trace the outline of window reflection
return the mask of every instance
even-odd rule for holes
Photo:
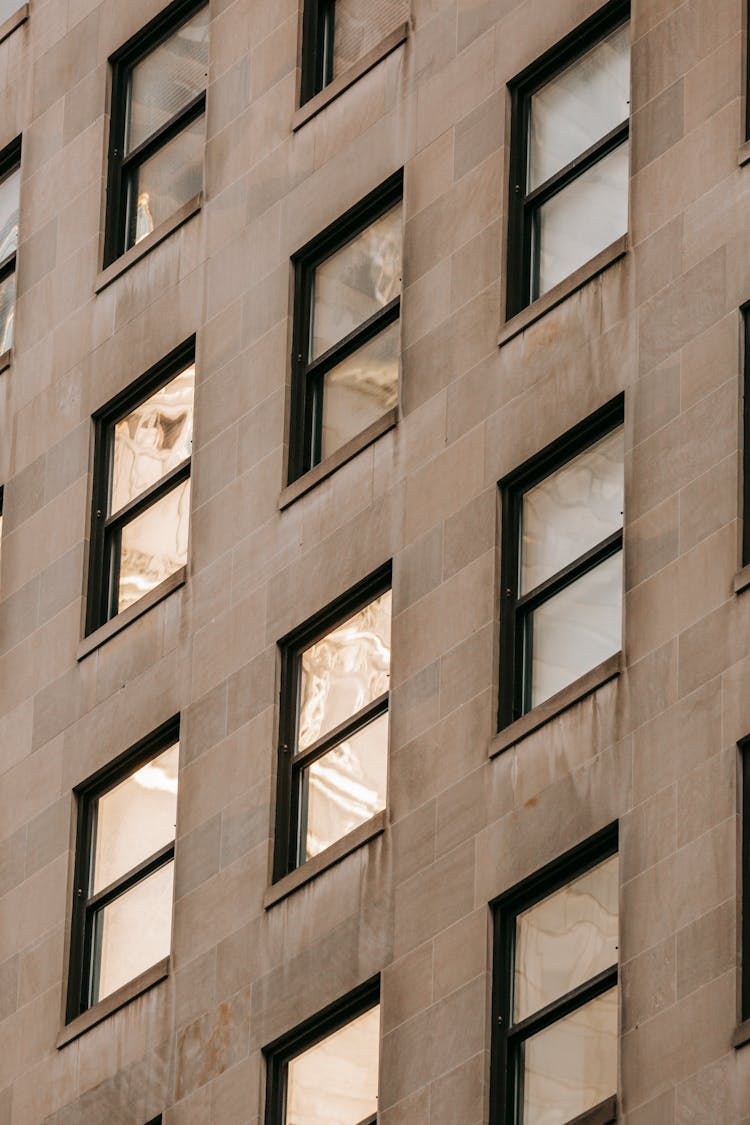
[[[380,1007],[376,1006],[290,1060],[288,1065],[286,1125],[358,1125],[377,1113],[380,1022]]]
[[[98,913],[96,923],[94,977],[91,1003],[97,1003],[166,957],[170,951],[174,864],[170,862],[136,884],[133,888],[116,898]]]
[[[374,47],[401,22],[408,18],[408,10],[403,0],[380,0],[374,5],[371,0],[336,0],[334,7],[334,41],[333,78],[337,77],[348,69]]]
[[[0,264],[17,250],[18,238],[18,219],[20,188],[20,168],[17,168],[0,181]]]
[[[326,458],[397,405],[400,340],[400,325],[396,322],[335,367],[326,373],[323,400],[322,441],[321,457]]]

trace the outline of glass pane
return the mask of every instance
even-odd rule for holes
[[[302,794],[301,799],[307,810],[302,862],[316,855],[385,808],[387,779],[388,717],[387,712],[341,743],[305,770],[301,778]]]
[[[148,858],[175,838],[179,744],[175,744],[139,769],[100,797],[96,804],[96,820],[92,893],[97,893]]]
[[[623,523],[623,484],[624,434],[621,426],[523,494],[522,508],[520,594],[529,592],[622,527]]]
[[[130,152],[169,121],[207,87],[208,69],[209,10],[207,5],[135,66],[131,72],[129,98],[126,152]]]
[[[18,238],[18,220],[20,185],[20,169],[17,168],[0,181],[0,263],[4,261],[17,250]]]
[[[24,0],[0,0],[0,24],[13,15],[22,7]]]
[[[102,909],[96,916],[94,982],[92,1004],[104,998],[167,956],[170,952],[174,862],[169,862]],[[98,988],[95,976],[98,968]]]
[[[324,376],[321,458],[330,455],[396,405],[398,401],[399,346],[400,340],[399,323],[395,322]]]
[[[401,293],[402,207],[399,203],[365,230],[319,265],[315,271],[313,301],[313,324],[310,359],[317,358]]]
[[[628,218],[629,146],[626,141],[541,206],[536,216],[538,240],[538,284],[533,296],[540,296],[627,232]]]
[[[378,0],[377,5],[370,0],[336,0],[334,7],[334,55],[333,66],[334,78],[348,69],[409,16],[403,0]]]
[[[531,99],[529,147],[529,190],[533,190],[629,118],[630,80],[630,25],[626,24],[614,31],[535,93]]]
[[[202,115],[140,165],[130,186],[128,246],[140,242],[201,191],[203,184],[203,157],[205,142],[205,116]]]
[[[380,1007],[376,1006],[291,1060],[288,1065],[286,1125],[356,1125],[377,1112],[380,1020]]]
[[[533,648],[531,706],[536,706],[621,649],[622,552],[620,551],[603,562],[544,603],[532,615]]]
[[[617,988],[607,992],[531,1038],[524,1044],[523,1109],[523,1125],[563,1125],[615,1094],[617,1089]]]
[[[516,923],[514,994],[514,1022],[520,1021],[618,962],[618,901],[619,895],[618,856],[614,855],[518,916]]]
[[[302,653],[301,660],[300,706],[298,738],[298,751],[304,750],[389,689],[391,630],[391,591],[387,590]]]
[[[190,480],[181,483],[125,526],[122,531],[117,613],[121,612],[167,578],[187,562],[190,503]]]
[[[191,455],[192,443],[195,366],[191,364],[132,411],[114,427],[114,445],[110,514],[114,514],[166,475]]]
[[[16,286],[15,274],[13,273],[0,282],[0,356],[12,347],[14,336],[15,304]]]

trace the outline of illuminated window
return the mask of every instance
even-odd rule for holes
[[[18,238],[21,142],[19,138],[0,153],[0,357],[11,350],[14,334],[16,292],[16,266]]]
[[[623,403],[620,397],[509,475],[500,485],[503,502],[502,580],[499,724],[500,728],[542,703],[620,651],[622,640],[622,577],[624,464]]]
[[[205,138],[205,115],[208,72],[209,7],[204,0],[176,0],[111,58],[113,71],[105,265],[169,220],[202,191]]]
[[[187,564],[190,505],[190,481],[195,371],[193,340],[173,353],[95,417],[96,436],[88,615],[89,633],[145,596],[164,589]]]
[[[613,0],[512,83],[513,104],[507,286],[509,318],[548,291],[627,232],[628,224],[630,69],[629,0]]]
[[[344,447],[397,406],[400,356],[400,324],[402,249],[402,174],[398,173],[294,256],[296,301],[290,445],[290,482]]]
[[[377,979],[369,982],[265,1049],[268,1065],[266,1125],[373,1125],[377,1122],[380,1030],[379,983]]]
[[[79,810],[68,1004],[68,1021],[110,996],[169,956],[171,940],[174,852],[179,757],[178,724],[174,720],[129,751],[125,757],[83,785],[77,792]]]
[[[538,1125],[549,1122],[558,1125],[614,1125],[616,1118],[618,1039],[619,878],[616,826],[600,834],[504,896],[495,905],[491,1125]]]
[[[275,874],[277,879],[325,850],[385,808],[388,760],[391,602],[390,565],[282,642],[283,659]]]
[[[305,0],[303,28],[301,100],[303,104],[346,72],[408,18],[408,6],[402,0],[328,0]]]

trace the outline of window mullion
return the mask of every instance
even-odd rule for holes
[[[401,298],[399,295],[339,341],[320,356],[306,364],[306,372],[308,379],[325,373],[343,361],[399,318]]]
[[[510,1026],[507,1032],[508,1041],[512,1043],[525,1041],[575,1011],[597,998],[616,984],[618,979],[618,966],[616,964],[609,967],[518,1023]]]
[[[171,861],[174,855],[174,839],[139,864],[125,873],[117,880],[90,897],[87,901],[85,907],[87,913],[92,915],[103,908],[154,872]]]
[[[623,529],[619,529],[526,594],[516,599],[515,607],[518,612],[524,615],[536,609],[565,588],[622,549],[623,537]]]
[[[629,134],[629,119],[625,119],[607,134],[529,193],[524,196],[524,208],[536,208],[563,189],[625,141]]]
[[[203,90],[186,106],[179,111],[167,122],[143,141],[134,149],[122,157],[121,164],[122,172],[126,175],[130,174],[133,166],[142,163],[182,131],[195,120],[199,118],[205,110],[206,94]]]
[[[339,744],[388,710],[389,702],[389,693],[384,693],[376,699],[362,708],[354,715],[329,732],[302,752],[294,756],[293,763],[295,769],[304,768],[324,755]]]
[[[110,533],[114,529],[123,527],[156,503],[179,484],[191,476],[191,458],[186,458],[171,471],[114,514],[108,517],[105,522],[105,532]]]

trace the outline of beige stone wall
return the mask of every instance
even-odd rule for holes
[[[487,1122],[491,899],[616,817],[621,821],[622,1023],[620,1101],[626,1125],[738,1125],[750,1115],[750,1051],[730,1047],[738,1016],[736,740],[750,732],[750,595],[732,592],[739,561],[740,304],[750,297],[750,167],[742,168],[743,0],[633,0],[631,248],[625,257],[499,349],[505,243],[508,80],[598,7],[598,0],[413,0],[410,39],[295,133],[298,0],[212,0],[205,202],[201,212],[99,294],[109,54],[161,9],[161,0],[31,0],[30,20],[0,45],[0,148],[23,132],[20,286],[14,364],[0,378],[0,481],[6,483],[0,617],[0,1122],[12,1125],[140,1125],[163,1109],[166,1125],[255,1125],[263,1120],[263,1045],[378,971],[382,972],[381,1125],[480,1125]],[[627,400],[625,668],[619,677],[500,756],[488,759],[496,715],[498,478],[623,389]],[[391,557],[394,565],[393,692],[387,831],[266,911],[272,842],[278,679],[276,640]],[[402,165],[406,180],[402,414],[397,427],[283,511],[290,343],[290,254]],[[59,1051],[71,882],[74,786],[177,711],[182,725],[172,972],[167,980]],[[186,585],[80,662],[93,412],[194,331],[198,339],[190,576]]]

